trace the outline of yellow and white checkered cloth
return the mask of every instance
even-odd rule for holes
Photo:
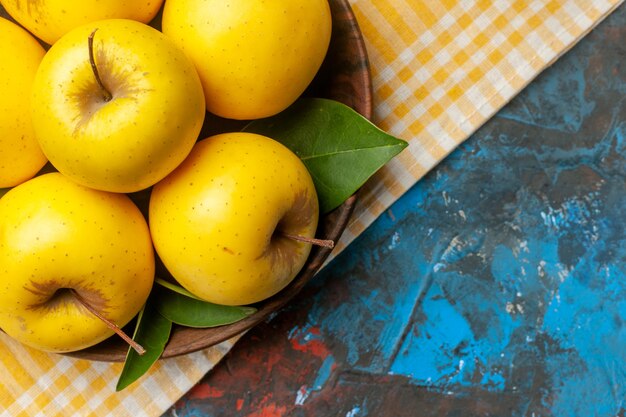
[[[623,0],[353,0],[352,4],[366,42],[372,70],[375,108],[374,122],[384,130],[409,141],[409,147],[380,171],[366,185],[350,224],[339,245],[339,249],[344,248],[410,187],[518,93],[545,68],[551,64],[620,4]]]
[[[522,89],[527,84],[623,1],[616,0],[351,0],[367,44],[373,75],[375,113],[373,121],[386,131],[410,141],[410,146],[366,184],[354,216],[339,246],[339,252],[418,180]],[[235,341],[184,357],[160,361],[150,373],[121,393],[113,392],[122,365],[91,362],[38,352],[21,346],[0,333],[0,413],[1,417],[42,416],[159,416],[223,357]]]

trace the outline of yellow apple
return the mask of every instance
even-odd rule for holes
[[[13,18],[33,34],[47,43],[52,44],[69,31],[84,24],[104,19],[121,18],[134,20],[146,23],[153,19],[161,7],[163,0],[85,0],[78,1],[70,0],[0,0],[0,3]]]
[[[292,239],[286,235],[313,237],[318,223],[318,199],[312,180],[305,166],[295,154],[278,142],[266,137],[250,133],[227,133],[210,137],[197,143],[190,155],[176,170],[153,188],[149,209],[150,228],[156,251],[175,279],[190,292],[203,299],[217,304],[240,305],[253,303],[269,297],[281,290],[294,278],[303,266],[312,246]]]
[[[12,189],[0,201],[0,328],[22,343],[45,351],[64,352],[82,349],[95,344],[111,336],[114,332],[78,302],[74,294],[78,294],[105,317],[121,327],[130,321],[139,311],[148,297],[154,279],[154,256],[147,224],[139,210],[126,195],[103,192],[80,186],[57,172],[36,177]]]
[[[31,88],[38,67],[45,53],[43,48],[28,32],[4,18],[0,18],[0,188],[14,186],[34,176],[46,164],[46,159],[35,138],[30,115],[30,102]]]
[[[331,34],[331,15],[328,0],[167,0],[164,7],[162,23],[162,31],[174,40],[194,61],[203,84],[208,111],[223,117],[234,119],[253,119],[267,117],[282,111],[296,100],[311,82],[320,67],[328,48]]]
[[[91,23],[73,30],[61,39],[48,51],[37,72],[33,86],[32,115],[36,136],[45,155],[59,171],[83,185],[102,190],[116,192],[133,192],[149,187],[164,177],[183,161],[195,143],[205,116],[204,98],[200,81],[191,61],[163,34],[144,24],[129,20],[115,19]],[[88,39],[93,33],[93,67],[90,58]]]

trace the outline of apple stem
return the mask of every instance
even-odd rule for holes
[[[333,240],[329,240],[312,238],[307,237],[298,235],[294,235],[283,232],[281,232],[282,235],[290,239],[303,242],[309,243],[313,245],[320,246],[332,249],[335,245],[335,242]]]
[[[72,289],[71,291],[74,296],[79,303],[83,306],[91,313],[106,324],[106,325],[118,335],[136,351],[139,355],[143,355],[146,351],[141,345],[136,342],[124,332],[121,328],[111,321],[105,317],[85,300],[82,296]]]
[[[88,44],[89,58],[90,64],[96,80],[101,89],[103,93],[103,99],[107,102],[112,99],[112,94],[107,90],[102,81],[99,74],[95,61],[93,49],[93,40],[96,32],[99,28],[95,28],[88,38]]]

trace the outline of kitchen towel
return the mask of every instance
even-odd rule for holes
[[[383,129],[409,142],[409,147],[371,179],[363,189],[352,219],[334,254],[343,249],[409,188],[520,91],[543,70],[572,46],[623,1],[616,0],[350,0],[364,36],[370,59],[374,92],[374,122]],[[39,352],[22,346],[0,332],[0,417],[59,416],[159,416],[165,411],[223,357],[235,343],[235,339],[197,353],[161,361],[139,381],[120,393],[114,391],[122,365],[92,362]]]

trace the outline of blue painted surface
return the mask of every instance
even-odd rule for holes
[[[243,402],[236,415],[280,416],[284,415],[389,416],[409,415],[578,416],[614,417],[626,415],[626,174],[626,65],[626,9],[622,7],[580,44],[545,73],[402,198],[309,285],[302,296],[269,323],[251,332],[222,367],[202,382],[212,387],[236,386],[234,394],[212,402],[184,400],[176,407],[179,415],[199,409],[214,412],[236,397]],[[244,376],[252,382],[232,382]]]

